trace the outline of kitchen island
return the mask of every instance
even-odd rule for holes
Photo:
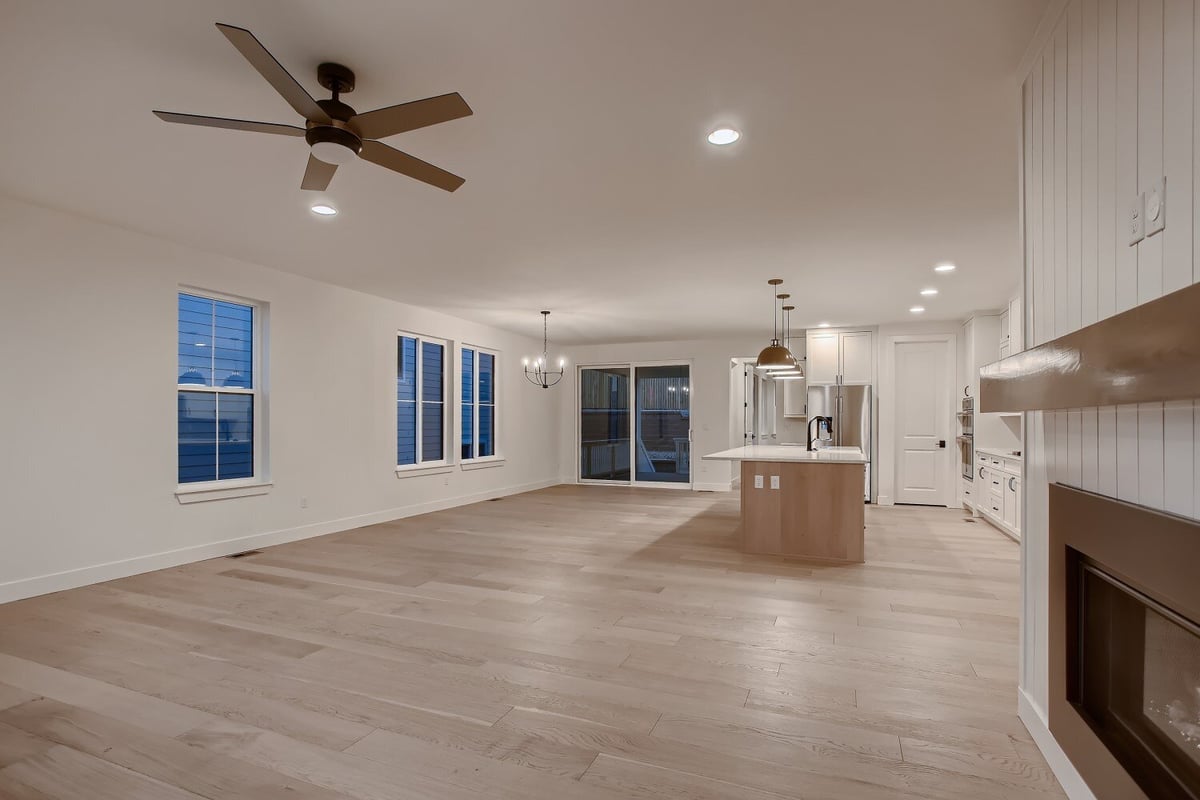
[[[808,452],[803,446],[773,445],[755,445],[704,455],[703,459],[741,461],[741,508],[740,547],[743,552],[776,555],[843,563],[860,563],[864,561],[864,535],[865,517],[863,497],[864,472],[867,460],[859,448],[830,448]]]

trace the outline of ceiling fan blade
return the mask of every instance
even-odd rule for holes
[[[380,142],[365,140],[359,156],[363,159],[450,192],[454,191],[464,183],[465,179]]]
[[[439,96],[383,108],[357,115],[350,121],[364,139],[377,139],[471,115],[473,112],[459,93],[455,92]]]
[[[323,161],[310,154],[308,162],[301,185],[302,190],[311,190],[322,191],[327,189],[338,166]]]
[[[280,124],[233,119],[168,112],[154,110],[154,114],[161,119],[168,122],[245,131],[304,137],[305,129],[295,126]]]
[[[216,22],[218,28],[250,63],[297,112],[307,120],[327,123],[331,120],[306,90],[298,83],[249,30]]]

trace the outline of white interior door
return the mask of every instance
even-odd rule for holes
[[[945,506],[950,503],[950,461],[953,450],[946,446],[950,436],[949,383],[953,383],[951,343],[946,341],[916,341],[895,343],[895,416],[896,490],[895,503]]]

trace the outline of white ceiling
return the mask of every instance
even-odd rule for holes
[[[5,0],[0,42],[0,99],[8,110],[0,159],[0,191],[220,253],[540,336],[539,308],[553,308],[551,337],[563,343],[759,334],[769,323],[767,277],[783,276],[796,301],[794,325],[879,323],[910,318],[907,308],[920,300],[934,320],[1002,304],[1018,283],[1017,198],[1018,91],[1014,71],[1048,0],[322,0],[207,0],[201,4],[151,0]],[[358,89],[344,99],[360,111],[451,91],[462,92],[475,116],[388,139],[389,143],[468,178],[452,195],[362,162],[341,169],[326,195],[342,212],[335,220],[318,219],[306,210],[315,197],[298,189],[307,155],[303,140],[167,124],[151,116],[151,108],[297,124],[299,119],[212,25],[215,20],[250,28],[315,97],[326,96],[314,79],[318,62],[337,60],[357,71]],[[720,150],[703,139],[719,123],[742,130],[741,142]],[[944,259],[960,265],[953,276],[935,276],[930,268]],[[937,299],[918,297],[925,285],[942,289]]]

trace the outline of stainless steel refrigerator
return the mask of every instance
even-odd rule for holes
[[[812,385],[807,388],[807,412],[810,422],[814,416],[824,416],[832,419],[832,446],[859,447],[868,459],[865,473],[864,500],[870,501],[873,476],[872,451],[872,424],[873,420],[872,387],[868,385]]]

